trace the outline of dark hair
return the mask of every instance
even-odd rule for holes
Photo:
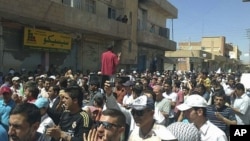
[[[183,86],[182,89],[186,89],[188,92],[190,89],[190,88],[186,86]]]
[[[51,82],[51,78],[46,77],[44,80],[44,82],[48,81],[46,82]]]
[[[31,92],[31,96],[36,99],[37,99],[38,95],[40,92],[40,91],[37,86],[35,82],[31,81],[29,81],[25,83],[24,89],[28,89],[29,92]]]
[[[156,101],[156,94],[152,91],[154,90],[146,90],[145,89],[144,94],[146,93],[151,95],[154,101]],[[161,89],[163,89],[160,85],[158,85],[162,88]],[[163,90],[161,90],[161,91],[162,91]]]
[[[205,107],[194,107],[192,108],[196,111],[200,109],[204,110],[203,111],[203,114],[206,118],[207,113],[206,115],[207,111],[207,108]]]
[[[180,88],[181,82],[180,80],[174,80],[174,86],[178,88]]]
[[[60,89],[65,89],[67,87],[68,83],[67,78],[63,76],[64,77],[60,77],[59,82],[59,86],[62,88]]]
[[[239,90],[243,90],[245,93],[245,88],[243,84],[241,83],[237,83],[235,86],[235,88]]]
[[[107,50],[111,50],[109,51],[113,50],[113,47],[115,46],[111,45],[108,45],[107,48]]]
[[[171,88],[172,86],[172,80],[170,78],[166,78],[168,79],[165,79],[165,84],[168,84]]]
[[[195,87],[197,88],[201,88],[201,89],[203,93],[202,94],[206,91],[206,88],[204,84],[199,84]]]
[[[208,76],[208,72],[206,71],[202,71],[201,73],[206,76]]]
[[[132,87],[132,91],[138,96],[140,96],[143,90],[143,86],[141,82],[136,82],[136,84]]]
[[[78,104],[81,108],[82,106],[83,96],[83,92],[81,87],[77,86],[70,86],[65,89],[65,93],[67,93],[71,98],[72,99],[77,99],[78,100]]]
[[[57,94],[59,94],[60,90],[60,87],[56,85],[53,85],[49,87],[52,87],[54,92]]]
[[[222,92],[224,91],[216,91],[215,93],[214,91],[214,96],[212,97],[222,97],[225,101],[227,99],[227,95],[226,97],[225,93]]]
[[[101,96],[96,96],[95,95],[94,100],[99,107],[103,107],[105,98],[103,95],[103,97]]]
[[[11,109],[10,116],[13,115],[20,114],[24,116],[25,116],[27,122],[31,125],[37,122],[41,122],[41,116],[39,108],[34,105],[35,104],[27,103],[19,103],[21,104],[17,104],[12,110]]]
[[[235,77],[233,75],[229,75],[228,78],[228,80],[232,80],[235,81]]]
[[[124,114],[120,110],[114,109],[107,109],[103,111],[102,114],[102,115],[106,116],[110,116],[114,118],[117,118],[117,125],[122,126],[124,126],[125,128],[126,122],[126,118]]]

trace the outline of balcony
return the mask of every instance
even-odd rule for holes
[[[169,18],[174,19],[178,17],[178,11],[176,7],[175,7],[170,3],[166,0],[139,0],[139,2],[148,6],[151,7],[157,11],[158,11],[166,16],[168,17],[166,18]]]
[[[176,50],[176,42],[170,40],[166,38],[156,34],[152,33],[148,31],[138,31],[137,38],[137,40],[138,44],[146,47],[158,49],[166,51],[172,51]]]
[[[155,25],[151,23],[146,23],[148,24],[138,24],[137,30],[138,28],[137,35],[137,40],[138,44],[142,46],[151,48],[155,48],[166,51],[175,51],[176,49],[176,42],[172,41],[169,39],[170,33],[169,29],[167,28],[162,27]]]
[[[110,39],[114,40],[119,39],[129,39],[131,32],[131,25],[119,22],[108,18],[109,17],[104,17],[98,16],[85,10],[79,9],[82,3],[76,3],[76,8],[68,5],[53,1],[49,0],[33,1],[35,0],[7,0],[9,1],[4,0],[0,0],[0,17],[20,23],[26,26],[50,28],[57,31],[68,33],[80,33],[86,35],[94,35],[103,39]]]

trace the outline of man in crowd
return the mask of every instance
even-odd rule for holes
[[[0,95],[4,96],[2,97],[4,98],[0,100],[0,125],[4,127],[7,133],[8,130],[9,122],[9,114],[14,107],[15,105],[14,99],[13,101],[11,97],[12,96],[12,92],[10,88],[8,86],[4,86],[0,88]]]
[[[192,94],[194,95],[190,95],[183,104],[178,105],[177,107],[180,111],[184,111],[185,118],[186,117],[189,121],[189,122],[194,124],[198,129],[201,134],[201,141],[213,141],[218,140],[223,141],[227,141],[227,138],[225,133],[220,129],[208,120],[206,115],[206,111],[207,103],[205,99],[201,96],[197,94]]]
[[[126,94],[123,98],[123,103],[122,103],[124,107],[128,108],[128,106],[132,103],[133,99],[132,93],[132,89],[134,85],[134,82],[129,80],[122,84],[124,86],[126,93]]]
[[[39,94],[39,90],[35,82],[26,82],[24,86],[24,91],[25,97],[28,103],[34,103],[36,100]]]
[[[41,120],[41,116],[40,111],[34,104],[28,103],[20,103],[22,104],[17,104],[13,109],[10,114],[9,123],[9,132],[8,130],[9,140],[12,141],[44,141],[45,139],[45,135],[38,132],[37,131],[38,128]]]
[[[42,98],[38,98],[34,104],[39,108],[42,118],[41,116],[41,122],[39,127],[37,131],[42,134],[45,134],[47,129],[47,128],[52,127],[56,126],[55,125],[55,124],[52,119],[48,116],[47,111],[47,110],[49,106],[49,100],[47,98],[41,97]],[[43,141],[51,141],[51,137],[50,136],[46,136],[46,139]]]
[[[84,134],[85,141],[95,141],[99,140],[112,141],[120,141],[122,134],[125,130],[126,118],[124,114],[119,110],[113,109],[107,109],[102,112],[102,114],[100,120],[97,122],[96,127],[89,132],[88,136],[88,138],[86,134]]]
[[[165,92],[161,95],[167,99],[171,101],[171,108],[169,114],[168,121],[168,125],[174,122],[175,122],[175,114],[174,110],[176,106],[176,102],[178,97],[177,93],[173,91],[172,86],[172,81],[170,79],[166,79],[165,84],[164,82],[164,86]]]
[[[168,99],[163,97],[164,88],[161,86],[157,84],[157,85],[154,86],[153,91],[156,94],[155,107],[156,108],[159,110],[164,117],[164,119],[165,123],[164,123],[167,127],[168,123],[169,115],[171,107],[171,101]]]
[[[119,64],[121,53],[115,54],[114,55],[113,49],[113,45],[109,45],[111,46],[108,46],[107,51],[103,52],[101,56],[101,63],[102,63],[101,67],[101,71],[102,75],[104,75],[111,76],[115,74],[117,65]]]
[[[240,125],[249,125],[250,123],[250,118],[249,120],[250,114],[250,98],[246,95],[245,90],[245,88],[243,84],[239,83],[238,82],[235,86],[235,99],[233,105],[228,105],[234,112],[236,116],[237,124]]]
[[[222,92],[224,91],[219,91],[214,93],[214,104],[207,107],[207,114],[206,114],[208,118],[212,123],[218,127],[223,131],[225,132],[228,137],[229,135],[229,125],[235,125],[237,124],[235,115],[233,111],[228,107],[225,105],[226,99],[226,95]]]
[[[128,141],[133,141],[152,140],[176,140],[176,137],[163,125],[162,125],[155,123],[154,114],[155,104],[153,98],[146,95],[143,95],[135,99],[131,106],[132,106],[132,110],[131,112],[135,121],[137,126],[135,128],[130,135]]]
[[[101,92],[99,88],[100,84],[98,80],[99,79],[94,79],[90,81],[89,84],[89,98],[90,96],[88,105],[93,106],[94,102],[94,99],[97,97],[102,97],[104,96]]]
[[[62,100],[65,110],[60,117],[59,126],[50,128],[48,128],[46,133],[47,135],[52,137],[55,139],[62,139],[65,141],[82,141],[83,139],[83,133],[88,133],[92,125],[92,121],[89,115],[84,111],[82,109],[83,94],[82,89],[78,86],[69,86],[69,87],[65,89],[65,91],[62,96],[63,98]]]

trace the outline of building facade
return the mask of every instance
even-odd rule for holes
[[[79,70],[84,72],[89,71],[96,71],[100,70],[100,57],[102,52],[105,51],[107,46],[111,44],[115,46],[115,52],[122,52],[120,67],[128,70],[135,69],[141,71],[151,67],[158,69],[163,69],[164,60],[165,56],[164,51],[176,50],[176,43],[169,38],[169,29],[166,28],[167,19],[177,18],[177,9],[166,0],[62,0],[45,0],[41,1],[25,0],[0,0],[0,71],[7,72],[9,68],[19,69],[24,68],[28,70],[34,70],[40,63],[47,71],[52,64],[60,68],[69,67],[75,70]],[[127,21],[123,22],[116,18],[127,16]]]
[[[176,66],[176,70],[191,71],[201,71],[205,70],[209,72],[218,70],[220,68],[222,71],[227,72],[233,72],[231,71],[237,72],[239,71],[241,66],[240,57],[241,53],[238,48],[238,47],[230,43],[226,43],[226,38],[223,36],[220,36],[216,37],[202,37],[201,41],[199,42],[179,42],[178,47],[179,45],[179,49],[175,51],[167,51],[165,54],[166,57],[172,59]]]

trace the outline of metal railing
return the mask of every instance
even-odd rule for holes
[[[144,24],[140,25],[140,21],[138,24],[138,31],[148,31],[154,34],[160,35],[161,36],[167,39],[169,39],[170,33],[170,32],[169,28],[162,27],[152,24],[146,24],[148,25]]]

